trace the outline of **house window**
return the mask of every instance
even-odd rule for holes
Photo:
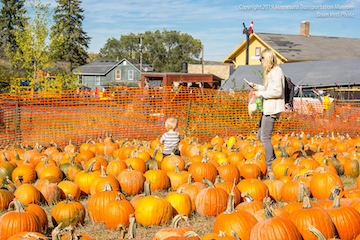
[[[133,80],[134,78],[134,70],[128,70],[128,80]]]
[[[95,85],[97,86],[101,85],[100,76],[95,76]]]
[[[115,79],[117,80],[121,80],[121,70],[116,70],[115,73]]]

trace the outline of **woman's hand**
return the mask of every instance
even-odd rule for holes
[[[254,88],[256,84],[251,82],[247,82],[248,86],[252,88]]]
[[[257,98],[259,95],[258,91],[254,91],[254,94]]]

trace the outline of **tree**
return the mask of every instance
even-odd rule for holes
[[[100,49],[99,54],[100,56],[104,58],[111,59],[123,58],[125,54],[123,49],[122,48],[120,40],[117,39],[113,37],[108,39],[107,40],[107,41],[104,46],[104,47]]]
[[[83,31],[82,26],[82,21],[85,19],[83,14],[84,10],[80,8],[81,0],[55,0],[59,5],[55,8],[55,12],[53,16],[54,23],[55,23],[51,30],[52,30],[52,37],[62,40],[59,43],[58,49],[56,53],[58,60],[62,60],[70,62],[71,66],[71,70],[75,66],[79,66],[85,64],[88,58],[88,55],[86,51],[90,42],[91,38],[87,36],[87,33]]]
[[[87,59],[87,63],[90,63],[95,61],[96,60],[101,59],[101,58],[100,54],[92,52],[88,53],[89,58]]]
[[[0,13],[0,29],[1,31],[0,36],[2,44],[0,47],[0,55],[2,58],[5,54],[5,49],[8,48],[11,52],[16,53],[17,45],[13,31],[14,29],[23,30],[28,18],[25,17],[26,11],[25,4],[25,0],[1,0],[2,6]]]
[[[49,4],[45,5],[41,4],[40,0],[32,0],[30,3],[35,13],[34,17],[27,23],[26,22],[22,31],[19,26],[13,30],[17,46],[18,46],[15,53],[11,52],[11,47],[9,44],[6,51],[8,58],[17,69],[26,70],[28,77],[33,76],[33,84],[35,83],[36,73],[49,67],[53,60],[52,54],[53,50],[51,47],[55,45],[56,40],[52,39],[48,40],[49,25],[48,27],[49,19]]]
[[[165,28],[162,33],[158,30],[154,32],[147,31],[143,34],[143,61],[152,65],[157,71],[172,72],[179,72],[183,61],[192,62],[196,62],[196,58],[199,57],[201,50],[201,41],[192,37],[192,36],[186,33],[180,33],[180,31],[167,31]],[[122,35],[119,40],[114,38],[109,38],[104,47],[100,49],[100,55],[104,58],[113,59],[120,58],[126,58],[130,60],[139,60],[140,58],[139,43],[141,34],[136,35],[132,33],[128,35]]]

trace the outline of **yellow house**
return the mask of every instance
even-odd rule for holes
[[[254,33],[250,35],[249,40],[249,62],[248,60],[249,65],[260,65],[260,61],[259,60],[261,51],[262,51],[267,48],[271,48],[276,54],[278,62],[278,63],[282,63],[287,62],[287,59],[279,53],[264,41],[255,33]],[[223,59],[223,63],[233,63],[235,66],[235,68],[240,65],[245,65],[246,61],[246,40],[240,44],[224,61]]]
[[[300,34],[286,34],[264,33],[259,33],[255,32],[250,35],[249,40],[249,65],[260,65],[259,56],[264,49],[269,48],[274,51],[278,59],[278,63],[297,62],[327,60],[343,59],[360,58],[360,38],[331,37],[327,36],[313,36],[309,34],[310,22],[306,21],[302,21],[300,27]],[[223,63],[233,63],[235,67],[246,64],[246,39],[229,55],[223,61]]]

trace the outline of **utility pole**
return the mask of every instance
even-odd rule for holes
[[[139,47],[140,51],[140,73],[142,73],[142,57],[143,47],[142,42],[143,34],[141,34],[140,37],[140,43]]]
[[[251,34],[252,32],[253,34],[253,30],[252,28],[253,22],[251,22],[250,29],[247,29],[245,25],[245,23],[243,23],[244,28],[243,33],[244,34],[246,34],[246,65],[248,65],[249,59],[249,37]]]
[[[204,47],[202,44],[202,74],[204,74]]]

